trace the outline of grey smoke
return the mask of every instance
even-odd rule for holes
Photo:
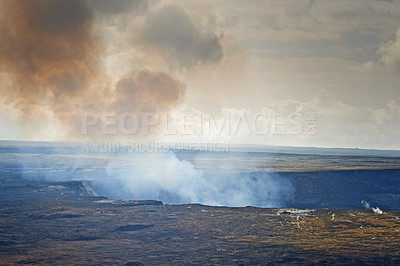
[[[190,66],[199,63],[203,64],[220,61],[223,56],[223,50],[220,41],[220,37],[210,29],[203,29],[198,25],[195,24],[185,10],[177,6],[166,6],[156,11],[148,16],[144,24],[139,32],[132,32],[133,41],[146,47],[158,50],[165,55],[170,57],[170,60],[175,60],[182,67]]]
[[[69,0],[67,1],[52,1],[43,6],[37,17],[39,20],[39,24],[42,29],[46,29],[52,33],[58,33],[62,32],[71,27],[83,24],[91,18],[91,12],[81,1],[77,0]]]
[[[117,14],[122,13],[129,13],[137,15],[144,14],[147,10],[148,4],[148,0],[120,0],[116,1],[106,0],[85,0],[88,7],[93,10],[102,14],[109,15]]]
[[[113,104],[112,109],[119,113],[128,112],[135,112],[139,114],[143,112],[163,112],[167,111],[181,100],[186,90],[186,85],[173,77],[168,73],[144,70],[140,71],[133,71],[125,75],[116,85],[113,97],[115,98]]]

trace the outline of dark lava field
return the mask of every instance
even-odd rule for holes
[[[49,171],[48,164],[35,164],[33,159],[50,160],[35,150],[30,152],[2,147],[0,162],[0,265],[30,264],[35,265],[154,265],[221,264],[225,265],[318,264],[400,265],[400,161],[395,157],[284,154],[270,153],[255,154],[251,153],[197,154],[195,160],[193,153],[181,154],[177,156],[193,163],[197,169],[203,169],[206,174],[213,168],[229,169],[233,162],[236,171],[249,174],[251,179],[258,178],[261,172],[274,172],[294,187],[293,197],[277,208],[207,206],[198,204],[167,204],[157,200],[124,200],[107,198],[92,186],[93,176],[101,172],[87,172],[84,168],[64,169],[59,165],[53,164],[54,175],[74,175],[73,180],[56,180],[32,178],[32,171],[37,177]],[[101,159],[93,159],[93,168],[104,163]],[[364,208],[360,201],[369,202],[370,208]],[[69,162],[75,156],[70,154],[63,160]],[[21,159],[27,154],[29,158],[23,164]],[[229,176],[229,170],[220,173]]]
[[[384,211],[380,214],[367,210],[270,208],[245,207],[241,208],[213,207],[194,204],[178,205],[164,205],[158,201],[129,201],[113,200],[87,195],[83,185],[78,182],[53,184],[23,182],[19,184],[8,180],[2,180],[2,198],[0,202],[0,264],[5,265],[25,264],[38,265],[68,265],[72,264],[103,265],[213,264],[245,265],[252,264],[311,264],[316,263],[355,264],[389,264],[398,265],[400,261],[400,211]],[[4,199],[6,193],[15,194],[13,199]]]
[[[62,265],[75,264],[98,265],[110,264],[115,265],[196,264],[310,264],[314,263],[361,264],[400,264],[400,211],[384,211],[380,214],[367,210],[269,208],[246,207],[242,208],[213,207],[194,204],[178,205],[164,205],[158,201],[130,201],[112,200],[88,195],[84,185],[77,182],[70,182],[54,184],[44,183],[18,182],[2,179],[2,197],[0,204],[0,264],[5,265],[21,264],[44,265]],[[8,193],[14,194],[6,199]]]

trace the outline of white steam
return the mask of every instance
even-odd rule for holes
[[[167,204],[180,204],[197,203],[209,205],[230,206],[284,207],[288,201],[293,200],[295,189],[290,181],[276,173],[264,172],[255,172],[251,170],[251,162],[248,162],[250,168],[238,165],[237,161],[233,161],[230,154],[201,153],[201,156],[195,153],[153,152],[143,152],[133,153],[117,152],[81,153],[78,146],[64,147],[50,146],[52,147],[35,147],[16,149],[4,158],[14,163],[15,168],[7,170],[18,176],[31,180],[44,180],[56,182],[79,180],[87,180],[89,185],[100,195],[113,199],[136,200],[159,200]],[[245,158],[247,154],[236,155]],[[203,168],[205,159],[207,168]],[[178,155],[184,159],[179,159]]]
[[[367,201],[363,200],[361,202],[365,209],[367,209],[371,210],[375,213],[382,214],[383,212],[379,207],[375,207],[375,208],[370,206],[370,205]]]
[[[293,197],[294,189],[289,180],[280,177],[276,174],[270,173],[253,174],[249,173],[221,172],[216,171],[207,173],[194,168],[193,164],[188,161],[178,159],[172,151],[165,153],[143,153],[117,156],[106,168],[110,180],[92,182],[96,190],[101,190],[100,194],[113,198],[132,199],[156,199],[168,204],[198,203],[207,205],[238,206],[281,207]]]

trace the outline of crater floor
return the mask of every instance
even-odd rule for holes
[[[213,207],[198,205],[164,205],[158,201],[132,201],[110,200],[103,197],[89,195],[79,182],[42,183],[25,181],[3,180],[0,204],[0,264],[57,264],[66,265],[72,263],[94,265],[115,264],[120,265],[191,264],[290,264],[331,263],[352,264],[356,263],[393,264],[400,264],[400,211],[385,211],[381,214],[366,210],[320,209],[269,209],[249,207],[241,208]],[[11,194],[16,196],[12,199],[4,197]]]

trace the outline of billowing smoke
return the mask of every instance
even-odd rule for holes
[[[177,78],[182,70],[218,63],[223,57],[224,53],[221,43],[222,33],[218,33],[212,25],[203,25],[200,18],[194,19],[195,15],[176,5],[155,4],[151,11],[146,0],[121,0],[117,1],[97,0],[5,0],[0,3],[0,92],[2,98],[0,104],[18,115],[26,124],[34,118],[46,116],[62,125],[56,132],[64,132],[66,139],[82,139],[81,122],[84,112],[147,113],[166,113],[172,110],[184,96],[186,85]],[[75,169],[90,169],[92,163],[83,164],[80,157],[74,162],[63,159],[57,162],[51,155],[48,164],[35,157],[25,161],[24,169],[30,169],[23,174],[30,178],[46,178],[52,180],[91,179],[100,193],[117,198],[142,199],[158,199],[168,203],[186,203],[193,202],[215,205],[244,206],[248,205],[268,207],[282,205],[294,193],[291,184],[273,174],[264,175],[208,173],[195,169],[190,162],[178,159],[173,152],[168,153],[136,154],[124,157],[117,154],[107,159],[106,176],[100,180],[84,175],[88,172]],[[114,69],[106,64],[113,53],[122,54],[132,61],[122,67],[117,63]],[[154,53],[161,62],[159,66],[152,60]],[[107,33],[120,34],[116,40]],[[88,137],[107,137],[94,134]],[[47,169],[37,174],[38,169]],[[113,70],[119,74],[112,76]],[[133,60],[139,58],[140,63]]]
[[[151,152],[135,153],[104,153],[68,155],[75,153],[74,149],[68,148],[63,151],[58,148],[56,154],[36,152],[25,158],[22,171],[23,176],[28,179],[44,179],[53,181],[88,180],[90,184],[98,194],[114,199],[156,199],[168,204],[198,203],[210,205],[237,206],[282,207],[294,197],[294,188],[290,181],[276,173],[262,172],[241,172],[233,163],[227,168],[226,162],[224,169],[216,168],[205,170],[194,167],[198,158],[194,158],[194,164],[184,159],[179,159],[173,151],[155,153]],[[38,156],[41,161],[36,161]],[[242,156],[247,156],[244,152]]]
[[[137,114],[143,113],[158,113],[167,111],[177,104],[182,97],[186,89],[185,84],[173,78],[166,73],[161,72],[139,71],[135,71],[124,76],[116,85],[114,93],[115,101],[114,100],[112,110],[114,110],[118,113],[133,112]]]
[[[220,41],[220,37],[212,31],[204,31],[200,25],[196,25],[182,8],[175,6],[167,6],[158,10],[148,17],[144,24],[138,33],[133,36],[133,41],[147,47],[157,50],[175,62],[181,67],[191,66],[199,63],[204,64],[221,61],[223,54],[223,50]]]
[[[98,59],[102,47],[90,33],[90,28],[92,24],[92,12],[79,0],[60,1],[37,0],[39,1],[20,0],[18,1],[2,1],[0,21],[1,28],[0,57],[0,71],[6,74],[11,81],[11,85],[7,88],[8,96],[16,98],[20,97],[31,103],[46,104],[51,103],[55,108],[65,100],[83,95],[90,85],[94,81],[100,70]]]
[[[13,1],[1,1],[0,26],[0,75],[2,79],[0,91],[2,98],[1,105],[14,112],[24,119],[26,124],[33,119],[48,115],[61,125],[66,133],[63,137],[67,139],[81,139],[86,137],[81,135],[81,122],[83,114],[87,112],[167,112],[173,108],[183,96],[186,88],[185,84],[176,79],[173,74],[153,69],[148,69],[145,63],[138,69],[128,69],[119,81],[107,75],[105,61],[109,43],[104,42],[104,38],[95,34],[93,26],[101,21],[127,13],[133,22],[137,16],[144,15],[147,10],[147,0],[126,0],[113,3],[109,1],[51,0],[41,0],[35,1],[23,0]]]
[[[123,156],[118,160],[114,160],[107,166],[106,170],[112,181],[98,181],[93,183],[95,187],[100,188],[101,193],[113,198],[138,199],[156,199],[170,204],[199,203],[209,205],[238,206],[279,207],[285,206],[286,202],[292,200],[294,189],[290,181],[281,177],[275,173],[239,173],[233,170],[223,173],[215,169],[210,172],[205,173],[201,170],[195,169],[192,163],[178,159],[173,151],[164,153],[151,153],[133,154],[127,157]],[[121,191],[121,187],[127,189]]]

